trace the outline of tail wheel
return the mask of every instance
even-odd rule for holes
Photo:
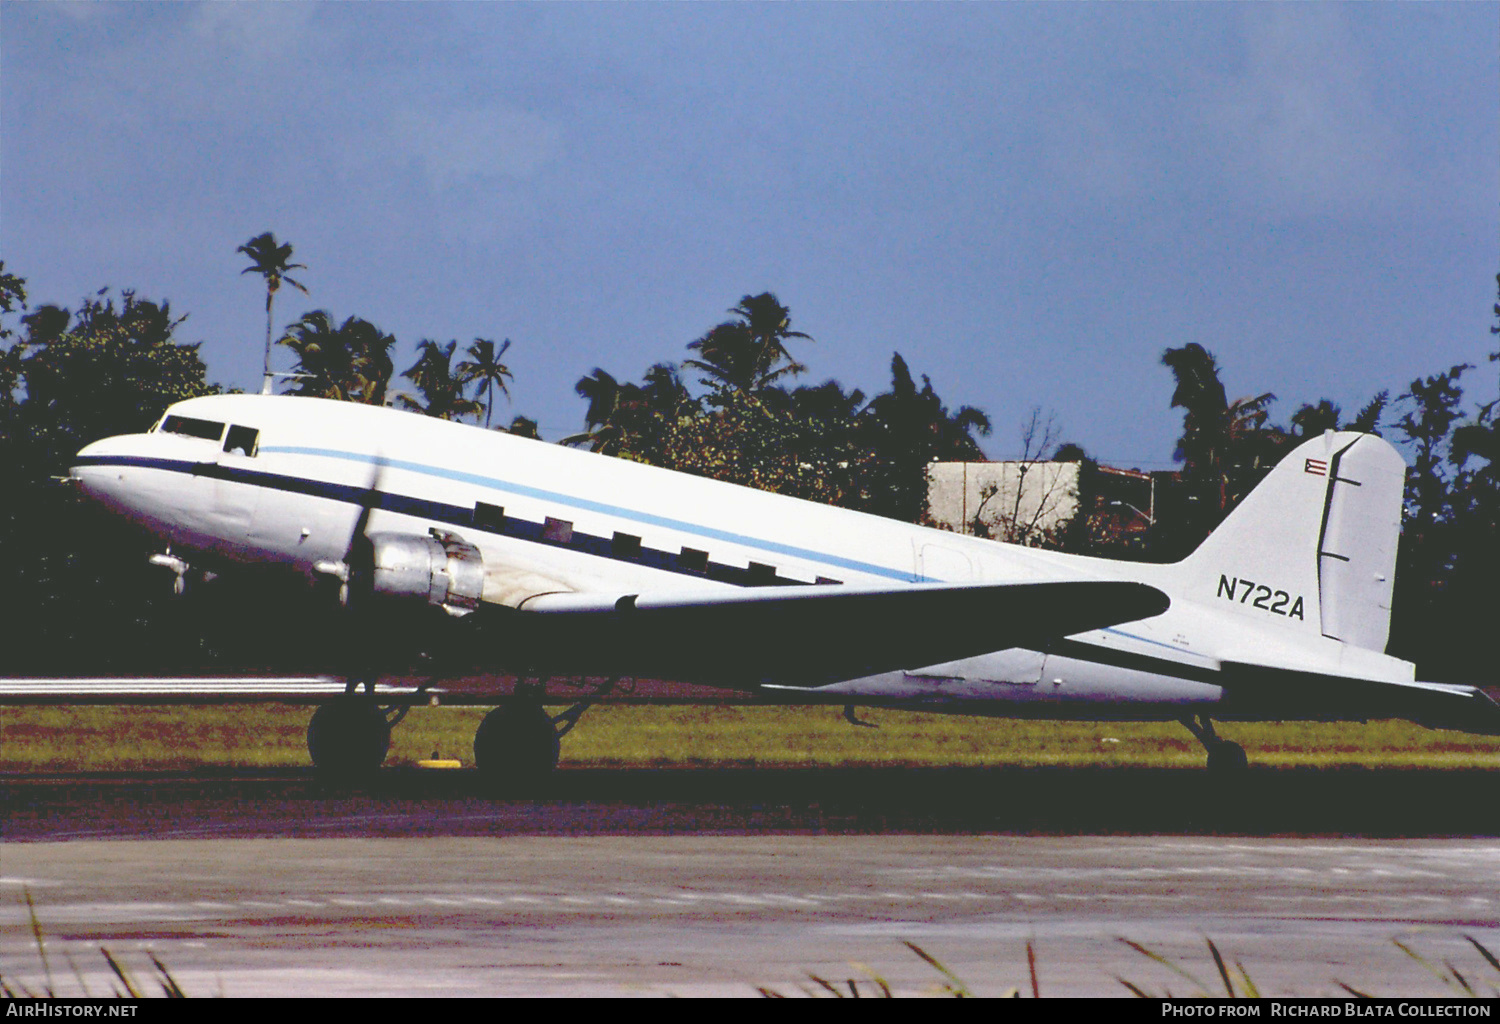
[[[515,783],[544,778],[556,768],[560,753],[560,739],[552,721],[540,704],[523,703],[502,706],[490,712],[482,721],[475,735],[474,752],[476,765],[482,775],[493,782]]]
[[[390,745],[390,727],[383,712],[370,699],[346,698],[319,707],[312,717],[308,728],[307,739],[309,753],[314,764],[318,769],[332,776],[347,777],[373,773],[383,763]]]
[[[1207,767],[1210,773],[1216,776],[1229,778],[1243,775],[1248,769],[1248,760],[1245,751],[1239,744],[1228,741],[1219,741],[1210,746],[1207,755]]]

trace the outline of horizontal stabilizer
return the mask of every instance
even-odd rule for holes
[[[542,595],[521,605],[528,626],[511,633],[537,651],[562,650],[572,654],[565,666],[548,659],[548,670],[593,671],[610,664],[619,672],[742,686],[774,683],[813,685],[882,672],[945,662],[1013,647],[1039,647],[1054,639],[1161,614],[1171,604],[1163,592],[1144,584],[1112,581],[1059,581],[1000,585],[921,584],[889,588],[823,585],[657,594],[605,595],[583,593]]]
[[[1449,729],[1484,735],[1500,735],[1500,705],[1477,687],[1425,682],[1371,680],[1225,661],[1215,682],[1224,687],[1225,696],[1216,717],[1256,719],[1307,717],[1337,719],[1362,718],[1404,718],[1434,729]]]

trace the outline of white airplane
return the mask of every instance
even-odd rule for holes
[[[581,674],[646,676],[740,688],[790,703],[865,704],[979,715],[1096,720],[1178,720],[1204,744],[1213,771],[1244,769],[1245,751],[1215,734],[1213,720],[1408,718],[1430,726],[1500,735],[1500,708],[1477,688],[1415,681],[1413,664],[1385,655],[1406,466],[1391,445],[1372,435],[1329,432],[1287,456],[1195,553],[1172,565],[1125,563],[1033,549],[944,532],[404,412],[317,399],[227,394],[178,402],[148,433],[101,439],[78,453],[70,475],[85,496],[154,533],[165,547],[153,560],[184,575],[233,563],[278,563],[328,584],[341,600],[415,629],[428,616],[477,647],[495,668],[535,676]],[[389,747],[389,727],[372,685],[349,684],[313,716],[308,741],[315,765],[340,771],[377,767]],[[487,775],[549,770],[557,761],[559,722],[523,693],[488,715],[475,737],[475,763]]]

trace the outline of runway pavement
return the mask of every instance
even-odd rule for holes
[[[1500,848],[1488,807],[1474,812],[1467,833],[1416,835],[1391,824],[1431,821],[1420,808],[1378,807],[1377,793],[1437,796],[1415,780],[1324,776],[1312,799],[1361,797],[1357,808],[1329,808],[1336,826],[1368,827],[1297,836],[1236,833],[1185,806],[1168,815],[1155,803],[1207,797],[1188,783],[1147,773],[920,773],[900,787],[896,771],[845,778],[833,773],[567,773],[551,793],[526,800],[498,800],[468,792],[469,778],[392,776],[360,792],[326,791],[306,775],[3,780],[6,840],[0,846],[0,975],[35,988],[46,983],[21,894],[32,894],[58,989],[108,990],[102,945],[144,979],[154,952],[192,995],[754,995],[758,985],[797,995],[812,973],[838,980],[881,974],[902,994],[930,990],[945,979],[902,944],[914,941],[981,995],[1030,989],[1025,946],[1034,943],[1042,995],[1128,995],[1118,977],[1154,992],[1193,993],[1194,985],[1118,941],[1123,936],[1170,957],[1215,990],[1220,984],[1203,940],[1208,936],[1268,994],[1344,995],[1336,982],[1384,995],[1444,995],[1441,983],[1393,944],[1393,938],[1499,986],[1464,934],[1500,950]],[[1241,794],[1251,824],[1269,823],[1254,802],[1275,797],[1286,780],[1269,775]],[[1146,834],[1127,835],[1104,803],[1129,791]],[[1082,804],[1043,835],[1031,827],[1044,799]],[[960,799],[953,787],[985,787]]]

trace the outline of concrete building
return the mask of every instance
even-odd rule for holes
[[[931,524],[957,532],[1035,546],[1058,546],[1068,534],[1084,546],[1136,546],[1154,522],[1156,482],[1152,474],[1098,465],[1090,462],[1013,461],[1005,462],[934,462],[927,467],[927,515]]]

